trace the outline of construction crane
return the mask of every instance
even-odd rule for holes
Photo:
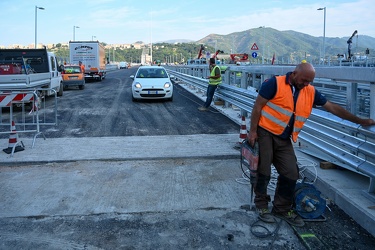
[[[203,44],[201,44],[198,54],[197,58],[196,59],[192,59],[192,58],[187,61],[188,64],[206,64],[206,58],[204,57],[203,56],[205,48],[204,48]]]
[[[198,55],[198,58],[196,59],[201,59],[202,56],[204,51],[204,47],[205,46],[201,45]]]
[[[221,50],[217,50],[213,56],[211,57],[213,58],[217,58],[217,56],[219,53],[223,53],[225,52]]]
[[[357,36],[358,31],[357,33],[357,30],[355,30],[352,35],[348,40],[347,42],[348,46],[348,60],[350,60],[352,55],[351,53],[351,49],[352,39],[356,34]]]
[[[230,59],[231,59],[230,63],[236,64],[238,62],[249,62],[249,55],[246,53],[242,53],[244,54],[230,54]]]

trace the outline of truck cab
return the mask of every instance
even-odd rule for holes
[[[0,49],[0,91],[25,90],[33,90],[37,88],[45,88],[46,90],[41,92],[42,95],[52,95],[56,91],[59,96],[63,96],[63,88],[61,72],[61,68],[58,64],[58,61],[54,53],[48,51],[45,49]]]

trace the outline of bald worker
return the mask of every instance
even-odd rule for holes
[[[321,106],[327,111],[343,119],[365,126],[375,124],[374,119],[363,119],[354,115],[340,106],[329,101],[318,91],[311,84],[315,76],[315,69],[311,64],[303,62],[295,67],[294,71],[282,76],[276,76],[269,79],[262,83],[251,114],[250,129],[246,137],[252,146],[257,140],[259,144],[259,156],[258,175],[254,190],[255,194],[254,200],[260,220],[271,223],[276,221],[274,216],[283,219],[293,226],[303,226],[304,222],[302,218],[295,213],[292,209],[296,182],[299,177],[299,171],[296,157],[291,140],[296,142],[299,133],[312,111],[314,106]],[[274,165],[279,175],[275,192],[272,211],[269,210],[268,204],[271,200],[267,192],[267,188],[271,175],[271,165]]]

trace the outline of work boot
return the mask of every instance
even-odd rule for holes
[[[256,210],[258,214],[258,218],[264,222],[269,223],[275,223],[276,221],[275,217],[270,212],[268,208],[261,208],[263,209],[258,209]]]
[[[272,209],[272,214],[277,217],[284,220],[291,225],[298,227],[301,227],[305,225],[304,220],[297,214],[292,210],[291,210],[287,212],[278,213],[273,210]]]
[[[203,107],[199,107],[198,110],[201,111],[208,111],[208,108],[201,106]]]

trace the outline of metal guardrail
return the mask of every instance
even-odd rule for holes
[[[118,65],[116,64],[106,64],[106,71],[110,71],[117,70],[118,69]]]
[[[368,192],[375,193],[375,126],[365,127],[342,119],[318,108],[314,108],[299,137],[296,148],[308,154],[355,172],[368,176],[370,180]],[[233,105],[240,108],[242,116],[246,112],[251,113],[257,93],[262,81],[273,75],[280,75],[293,70],[295,67],[285,67],[281,70],[278,66],[273,72],[269,66],[262,69],[258,67],[231,67],[223,72],[223,82],[214,95],[224,101],[226,107]],[[327,90],[336,102],[344,106],[353,113],[359,113],[361,103],[356,100],[366,101],[362,93],[366,92],[367,111],[363,110],[359,116],[375,118],[375,103],[374,99],[375,93],[375,78],[363,75],[356,80],[356,73],[351,76],[346,76],[348,68],[342,68],[343,73],[339,82],[333,78],[327,78],[328,74],[325,69],[321,72],[316,68],[317,74],[321,79],[317,78],[318,88],[323,94]],[[209,81],[203,78],[209,74],[207,66],[198,66],[184,66],[166,67],[170,74],[187,84],[205,92]],[[375,75],[375,68],[369,68],[368,74]],[[336,68],[333,76],[339,75]]]

